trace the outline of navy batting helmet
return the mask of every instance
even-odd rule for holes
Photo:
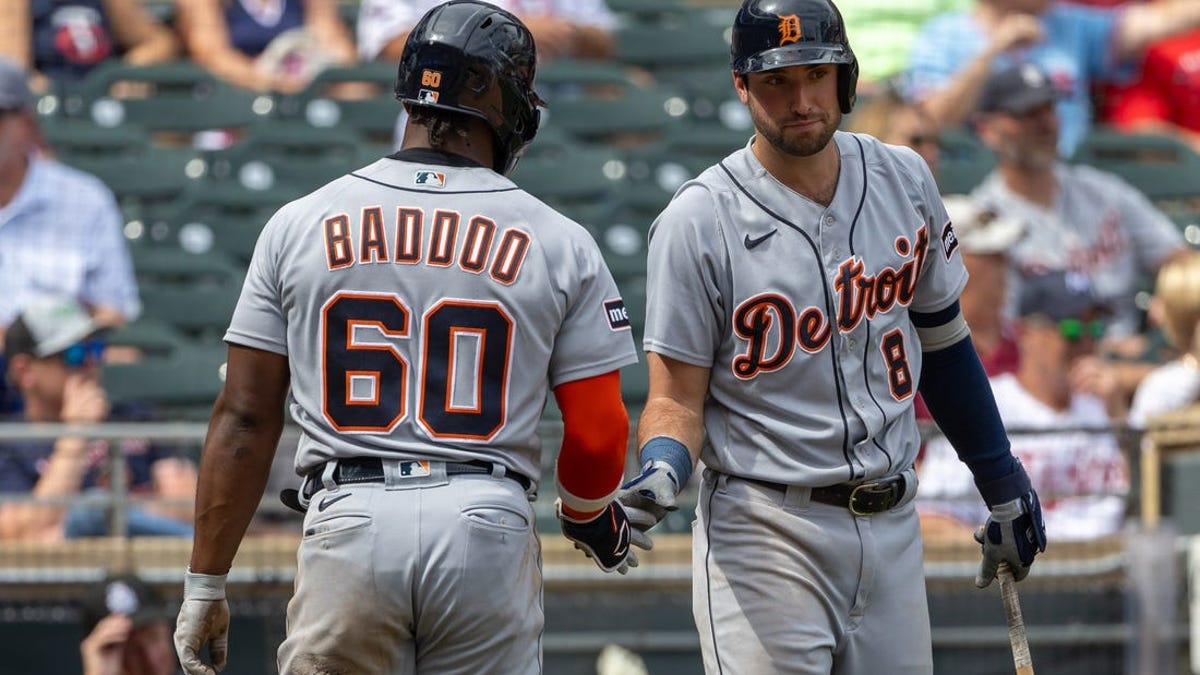
[[[847,38],[843,18],[831,0],[745,0],[735,19],[732,32],[731,69],[738,75],[800,65],[827,63],[838,64],[838,93],[841,112],[848,113],[853,109],[858,73],[858,63]]]
[[[535,138],[540,118],[538,107],[545,105],[533,89],[536,61],[535,42],[529,30],[516,16],[493,5],[473,0],[453,0],[430,10],[412,29],[401,56],[395,90],[396,97],[405,104],[463,113],[483,120],[491,126],[497,140],[494,170],[506,174],[515,166],[522,150]]]

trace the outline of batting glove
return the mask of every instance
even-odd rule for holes
[[[680,483],[671,464],[661,460],[651,460],[644,464],[641,474],[622,485],[617,495],[617,499],[623,507],[631,525],[642,535],[644,546],[636,540],[632,543],[648,550],[652,547],[652,541],[644,533],[659,523],[668,513],[677,509],[676,497],[681,488]]]
[[[225,595],[226,575],[211,575],[194,573],[189,570],[185,575],[184,586],[184,597],[178,617],[174,639],[177,655],[186,675],[214,675],[224,669],[226,665],[230,614]],[[207,644],[211,664],[202,663],[200,653]]]
[[[581,550],[589,558],[595,561],[598,567],[606,573],[615,571],[625,575],[629,568],[638,566],[637,557],[631,549],[631,530],[629,521],[620,503],[613,501],[597,516],[587,521],[577,520],[563,513],[562,500],[558,499],[555,504],[556,514],[560,521],[561,528],[565,537],[574,542],[575,548]]]
[[[995,579],[999,562],[1007,562],[1015,580],[1020,581],[1027,576],[1037,554],[1044,551],[1047,543],[1045,528],[1039,500],[1024,469],[1018,461],[1018,470],[1011,474],[978,487],[991,512],[985,524],[975,534],[975,538],[982,546],[982,562],[975,581],[977,588],[986,588]]]

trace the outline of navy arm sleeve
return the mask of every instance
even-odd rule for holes
[[[919,390],[933,418],[962,461],[970,468],[977,486],[1014,473],[1020,468],[1011,453],[1010,445],[988,379],[971,340],[968,335],[945,348],[924,353]],[[959,313],[956,302],[950,309],[931,314],[911,313],[915,326],[933,328],[941,325]]]

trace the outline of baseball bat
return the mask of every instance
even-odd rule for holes
[[[1017,675],[1034,675],[1034,671],[1015,580],[1009,567],[1006,562],[999,562],[997,573],[1004,605],[1010,645]]]

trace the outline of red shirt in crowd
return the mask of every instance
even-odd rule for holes
[[[1105,94],[1107,122],[1122,129],[1129,129],[1147,121],[1166,121],[1195,132],[1200,132],[1200,30],[1193,30],[1152,44],[1147,50],[1140,79],[1131,85],[1113,87]]]

